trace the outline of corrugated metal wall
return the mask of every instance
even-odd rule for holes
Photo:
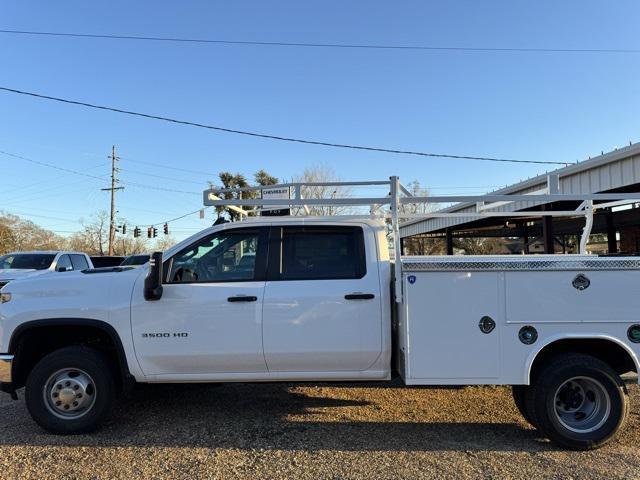
[[[633,184],[640,183],[640,142],[632,145],[594,158],[580,163],[559,169],[548,174],[559,175],[559,188],[561,193],[570,194],[579,194],[596,193],[619,188]],[[474,216],[465,218],[435,218],[411,222],[400,227],[400,236],[404,237],[437,231],[445,228],[463,224],[477,220]],[[532,192],[547,187],[547,173],[491,193],[504,194],[523,194]],[[542,202],[514,202],[509,204],[501,205],[492,210],[507,212],[517,211],[537,205]],[[447,212],[476,212],[476,204],[462,204],[441,210]]]

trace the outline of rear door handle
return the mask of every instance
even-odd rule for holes
[[[376,295],[369,293],[355,293],[351,294],[347,294],[344,298],[347,300],[363,300],[374,299]]]
[[[227,298],[228,302],[252,302],[257,301],[257,297],[255,296],[237,295],[239,296],[232,296]]]

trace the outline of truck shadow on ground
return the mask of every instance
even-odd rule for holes
[[[554,448],[547,442],[540,441],[538,433],[513,417],[503,422],[504,414],[488,412],[486,418],[497,421],[484,422],[472,413],[460,411],[460,419],[443,421],[438,414],[438,405],[433,405],[433,412],[396,411],[394,407],[394,390],[385,398],[368,398],[367,392],[323,385],[318,388],[284,384],[227,384],[221,385],[141,385],[117,406],[110,421],[100,430],[90,435],[57,436],[44,433],[29,417],[23,401],[0,404],[1,445],[124,447],[181,447],[323,451],[463,451],[469,453],[476,451],[548,451]],[[451,400],[456,401],[456,393],[452,390]],[[407,395],[399,389],[396,395]]]

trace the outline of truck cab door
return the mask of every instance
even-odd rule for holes
[[[265,281],[268,228],[258,228],[228,228],[200,238],[165,261],[162,299],[155,301],[145,301],[142,294],[143,274],[137,281],[131,308],[132,329],[136,354],[145,375],[208,374],[266,372],[262,343],[262,304]]]
[[[271,231],[269,267],[263,307],[263,339],[266,362],[270,372],[360,372],[366,370],[380,357],[382,349],[382,303],[376,248],[365,248],[365,239],[362,226],[304,226],[273,227]],[[368,239],[374,244],[373,235]]]

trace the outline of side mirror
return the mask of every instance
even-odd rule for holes
[[[67,271],[67,267],[63,266],[58,266],[56,269],[57,272],[65,272]]]
[[[163,252],[154,252],[151,256],[149,262],[149,269],[144,282],[144,297],[146,301],[159,300],[162,296],[163,291],[162,282],[163,258]]]

